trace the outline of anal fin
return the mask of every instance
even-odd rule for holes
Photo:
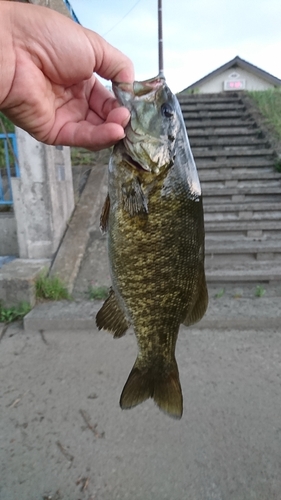
[[[109,331],[114,334],[114,338],[119,338],[123,336],[126,332],[130,325],[127,320],[124,313],[118,303],[115,294],[113,290],[111,289],[108,297],[101,308],[98,312],[96,316],[96,324],[99,330],[104,329]]]
[[[197,295],[197,297],[191,311],[187,315],[183,323],[186,326],[190,326],[196,323],[201,320],[205,313],[207,309],[208,305],[208,293],[205,275],[204,268],[203,268],[201,273],[201,277]]]

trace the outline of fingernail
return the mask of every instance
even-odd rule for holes
[[[130,120],[131,116],[129,112],[128,111],[128,116],[125,118],[124,119],[122,123],[123,128],[125,128],[128,124]]]

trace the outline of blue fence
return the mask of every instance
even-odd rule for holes
[[[73,20],[79,24],[80,24],[80,23],[69,1],[70,0],[64,0],[64,2],[69,11],[71,15]]]
[[[16,137],[14,133],[8,133],[6,134],[0,134],[0,205],[12,205],[13,203],[11,180],[11,177],[20,177],[19,166],[17,160],[17,148]],[[14,152],[10,151],[12,146],[13,151]]]

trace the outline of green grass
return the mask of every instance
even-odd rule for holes
[[[275,169],[279,172],[281,172],[281,158],[277,158],[275,161]]]
[[[277,138],[281,139],[281,88],[275,89],[270,89],[262,91],[249,91],[248,93],[254,101],[265,118],[267,124],[271,126]]]
[[[0,112],[0,117],[3,123],[7,133],[13,133],[15,129],[14,125],[4,114]],[[0,126],[0,133],[3,133],[2,126]]]
[[[55,300],[72,299],[66,288],[59,278],[59,277],[55,276],[51,277],[47,276],[45,272],[40,274],[35,283],[36,287],[36,298],[39,299],[51,300]]]
[[[103,149],[103,150],[95,152],[87,150],[83,148],[75,147],[71,147],[71,161],[73,166],[80,166],[84,165],[88,166],[103,165],[108,165],[110,155],[112,151],[112,148]]]
[[[262,285],[257,285],[255,291],[255,296],[259,298],[263,297],[266,292],[266,291]]]
[[[14,126],[0,111],[0,118],[2,121],[4,125],[5,132],[10,133],[10,132],[14,132]],[[0,169],[5,167],[6,163],[5,162],[4,141],[0,140]],[[14,165],[14,158],[12,152],[11,153],[9,146],[8,149],[8,153],[9,157],[10,165]],[[4,132],[1,121],[0,122],[0,133],[3,134]]]
[[[108,291],[108,287],[104,286],[98,286],[96,287],[90,287],[88,292],[88,296],[90,300],[102,300],[107,298],[109,290]]]
[[[225,291],[225,289],[223,288],[219,290],[215,296],[215,298],[220,298],[224,295]]]
[[[9,307],[4,307],[0,302],[0,322],[6,323],[10,323],[14,321],[23,319],[23,318],[31,309],[31,307],[29,303],[23,302],[17,306]]]

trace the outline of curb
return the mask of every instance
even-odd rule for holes
[[[281,318],[280,297],[270,297],[268,298],[223,299],[210,299],[209,308],[204,318],[197,324],[190,328],[202,330],[206,329],[225,330],[235,329],[238,330],[252,330],[261,331],[265,329],[276,329],[281,331]],[[95,317],[102,304],[102,301],[61,301],[57,302],[46,302],[39,304],[24,317],[24,326],[25,330],[32,331],[48,330],[57,331],[71,331],[96,330],[96,326]]]

